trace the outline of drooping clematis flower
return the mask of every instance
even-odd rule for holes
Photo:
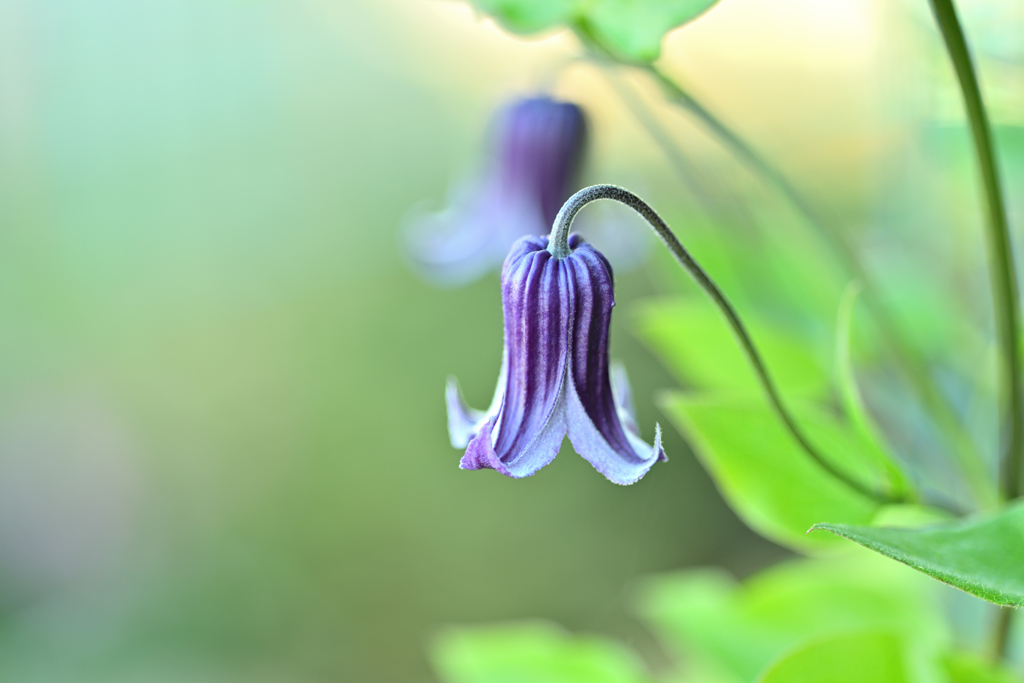
[[[624,372],[609,372],[608,354],[609,328],[614,299],[612,270],[605,257],[575,234],[568,239],[568,254],[561,258],[548,251],[549,237],[527,236],[516,241],[505,261],[502,274],[505,337],[503,358],[496,395],[489,409],[482,413],[466,407],[453,380],[449,382],[447,393],[450,438],[455,447],[467,447],[459,467],[466,469],[490,468],[514,478],[530,476],[553,460],[567,434],[575,450],[613,483],[630,484],[641,478],[657,460],[665,460],[658,426],[653,446],[644,442],[638,433]]]
[[[499,266],[512,243],[522,235],[546,233],[562,204],[573,191],[585,147],[587,126],[582,108],[544,96],[514,101],[499,112],[492,128],[495,141],[492,157],[480,182],[455,194],[447,210],[411,221],[406,234],[406,247],[411,262],[423,275],[440,284],[456,285],[468,282]]]

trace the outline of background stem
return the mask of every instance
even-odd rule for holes
[[[924,363],[905,339],[880,297],[873,279],[860,262],[853,248],[836,232],[827,228],[820,216],[784,176],[696,99],[653,64],[637,65],[651,75],[662,87],[670,98],[691,113],[753,170],[770,181],[808,221],[819,228],[819,232],[849,275],[863,284],[862,295],[891,351],[915,392],[951,444],[952,451],[965,475],[977,501],[985,508],[996,503],[997,496],[981,455],[963,427],[961,419],[948,398],[936,385]]]
[[[756,223],[744,204],[724,197],[721,188],[725,183],[723,178],[714,176],[710,169],[700,167],[688,157],[653,113],[636,93],[631,85],[613,71],[619,64],[609,61],[591,50],[591,55],[605,66],[602,70],[609,84],[666,158],[684,184],[689,187],[694,198],[711,218],[725,214],[732,221],[750,228]]]
[[[1020,373],[1018,291],[1007,219],[993,148],[990,128],[972,61],[952,0],[929,0],[956,74],[964,102],[984,189],[990,267],[1001,368],[999,379],[1003,401],[1002,430],[1006,445],[1000,476],[1000,489],[1008,501],[1021,495],[1021,472],[1024,459],[1022,419],[1024,415],[1024,396]]]
[[[1006,659],[1008,652],[1014,612],[1014,608],[1006,607],[999,607],[996,616],[996,621],[993,633],[993,660],[1000,661]]]

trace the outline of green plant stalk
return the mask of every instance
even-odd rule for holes
[[[687,251],[669,227],[651,207],[633,193],[613,185],[596,185],[580,190],[567,200],[554,220],[548,249],[556,259],[569,255],[568,238],[571,224],[576,215],[586,204],[599,199],[610,199],[628,206],[644,218],[681,266],[713,301],[727,321],[753,368],[773,408],[797,443],[814,462],[829,474],[864,496],[884,504],[907,502],[907,497],[887,491],[877,491],[861,483],[829,462],[806,437],[784,403],[753,341],[732,305],[714,282]]]
[[[692,188],[695,199],[700,203],[709,215],[721,214],[724,210],[730,215],[731,219],[753,229],[754,219],[745,209],[742,203],[723,201],[713,184],[720,180],[712,178],[711,184],[704,179],[708,174],[684,154],[668,132],[632,89],[608,68],[602,69],[609,84],[664,155],[683,182]],[[595,51],[590,50],[591,57],[606,66],[619,64],[604,57]]]
[[[1024,465],[1024,389],[1022,385],[1019,351],[1019,301],[1006,211],[994,153],[990,126],[969,51],[952,0],[929,0],[956,74],[964,102],[984,189],[989,256],[1001,365],[1002,397],[1008,403],[1003,410],[1003,433],[1008,442],[1001,472],[1001,490],[1007,501],[1021,496],[1021,476]]]
[[[1008,607],[999,607],[996,616],[996,621],[993,634],[993,639],[992,657],[994,661],[1000,661],[1006,658],[1008,650],[1010,639],[1013,616],[1015,612],[1014,608]]]
[[[931,379],[926,367],[906,341],[885,305],[877,295],[877,287],[855,255],[853,249],[835,232],[825,228],[818,214],[780,172],[768,163],[699,102],[655,66],[650,64],[635,65],[646,71],[663,87],[669,97],[695,116],[749,166],[773,183],[806,219],[819,227],[819,231],[849,274],[863,284],[863,294],[882,333],[886,338],[899,365],[904,371],[911,385],[946,437],[953,445],[953,452],[966,476],[977,501],[986,508],[996,504],[997,495],[976,446],[966,433],[958,415],[947,398]]]
[[[1021,496],[1021,476],[1024,465],[1024,388],[1021,383],[1019,348],[1019,299],[1006,211],[993,148],[991,130],[968,47],[952,0],[930,0],[932,8],[961,90],[984,188],[990,269],[1001,364],[1001,394],[1004,402],[1002,432],[1007,443],[1000,473],[1000,490],[1007,501]],[[998,614],[993,636],[995,658],[1004,659],[1007,652],[1013,612],[1005,609]]]

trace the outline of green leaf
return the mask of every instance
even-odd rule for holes
[[[646,580],[640,593],[639,611],[669,645],[675,646],[687,661],[695,662],[704,670],[718,671],[722,680],[752,681],[768,665],[786,652],[812,640],[863,630],[882,630],[903,635],[916,651],[936,652],[943,648],[949,637],[933,594],[934,584],[916,573],[865,551],[838,558],[793,560],[773,567],[739,584],[719,569],[692,570]]]
[[[491,15],[503,26],[511,32],[528,35],[560,26],[582,28],[588,38],[597,42],[603,48],[624,61],[653,61],[659,56],[662,41],[666,33],[698,17],[715,4],[718,0],[474,0],[474,4],[484,12]]]
[[[576,13],[577,0],[474,0],[475,5],[484,12],[491,15],[505,28],[513,33],[529,35],[558,26],[564,26],[571,23]]]
[[[441,678],[448,683],[578,683],[648,683],[649,679],[636,657],[617,643],[599,638],[572,636],[552,625],[543,623],[522,623],[471,629],[453,629],[442,634],[434,644],[432,660]]]
[[[909,679],[899,638],[891,634],[870,632],[832,638],[808,645],[788,655],[777,663],[759,679],[760,683],[862,683],[867,680],[876,683],[906,683]]]
[[[639,310],[637,328],[639,335],[659,356],[682,383],[702,388],[759,394],[762,390],[749,361],[743,354],[731,330],[714,304],[702,297],[657,300],[644,303]],[[800,336],[751,312],[743,316],[757,345],[781,390],[788,396],[825,397],[829,389],[828,374],[825,365]]]
[[[665,395],[660,406],[684,435],[730,505],[749,526],[769,539],[796,549],[822,547],[824,536],[808,535],[805,530],[824,519],[855,524],[868,524],[879,508],[877,503],[836,480],[805,453],[765,401],[753,398],[696,397],[678,392]],[[885,476],[873,469],[873,460],[863,457],[864,448],[859,438],[822,411],[809,407],[797,407],[794,413],[808,437],[835,465],[868,484]]]
[[[663,37],[670,31],[695,19],[716,4],[717,0],[592,0],[584,16],[586,27],[591,36],[607,49],[620,58],[629,61],[651,62],[659,58]]]
[[[920,529],[876,528],[831,524],[816,524],[811,530],[826,530],[858,543],[971,594],[996,604],[1017,607],[1024,606],[1024,504],[1017,504],[999,512],[964,520],[939,524]]]

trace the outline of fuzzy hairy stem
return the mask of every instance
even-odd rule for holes
[[[906,497],[875,490],[853,478],[830,463],[807,438],[785,404],[763,360],[745,326],[729,301],[710,277],[692,257],[665,222],[648,204],[631,192],[613,185],[595,185],[581,190],[567,200],[556,217],[552,229],[548,249],[556,258],[563,258],[570,253],[568,242],[570,226],[577,213],[588,203],[601,199],[613,200],[628,206],[645,219],[676,260],[713,301],[727,321],[753,368],[773,408],[789,432],[808,456],[827,473],[863,495],[882,503],[906,502]]]

